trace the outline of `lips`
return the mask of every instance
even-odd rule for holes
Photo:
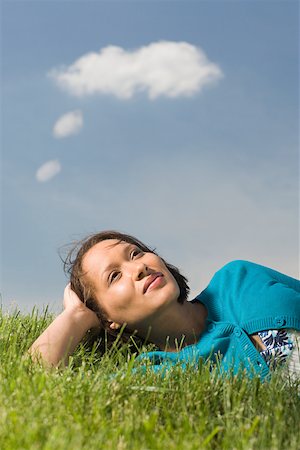
[[[146,281],[144,285],[143,293],[146,293],[151,284],[159,277],[162,277],[163,275],[162,273],[158,272],[156,273],[154,273],[148,276]]]

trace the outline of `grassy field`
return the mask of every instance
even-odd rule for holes
[[[292,384],[284,379],[282,374],[278,373],[267,383],[262,383],[257,379],[249,380],[242,376],[224,380],[204,366],[198,370],[190,369],[184,372],[176,366],[164,378],[149,371],[145,374],[132,372],[134,357],[130,356],[125,348],[100,358],[96,351],[85,352],[83,347],[78,348],[70,366],[63,370],[46,370],[23,356],[29,346],[51,320],[51,314],[36,315],[6,314],[0,313],[0,450],[43,449],[90,449],[136,450],[173,449],[195,450],[208,449],[263,449],[300,450],[300,408],[299,383]]]

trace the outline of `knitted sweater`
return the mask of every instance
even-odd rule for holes
[[[197,343],[186,347],[176,353],[170,352],[156,351],[147,353],[140,356],[152,360],[154,370],[160,370],[178,362],[184,366],[188,363],[195,363],[209,359],[213,362],[218,361],[221,372],[231,371],[236,374],[240,368],[246,369],[249,375],[259,374],[263,380],[269,373],[269,367],[248,336],[264,330],[275,329],[291,329],[300,330],[300,281],[263,266],[250,262],[238,260],[228,263],[216,273],[205,290],[200,293],[192,302],[200,301],[206,306],[208,313],[205,329]]]

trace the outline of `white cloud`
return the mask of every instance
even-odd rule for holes
[[[186,42],[160,41],[129,51],[117,46],[108,46],[101,49],[99,53],[93,52],[85,54],[68,67],[52,70],[50,74],[60,86],[76,96],[99,94],[110,94],[122,99],[128,99],[138,92],[146,92],[150,99],[154,99],[160,96],[171,97],[190,96],[202,90],[204,86],[220,79],[223,75],[218,65],[209,61],[202,49]]]
[[[36,173],[36,177],[37,181],[41,182],[45,182],[48,181],[56,175],[61,171],[61,166],[58,160],[50,160],[42,165],[37,171]]]
[[[70,112],[63,115],[58,119],[54,125],[53,129],[53,133],[54,137],[59,138],[64,138],[71,135],[75,134],[79,132],[83,125],[83,119],[82,114],[80,110],[76,110]]]

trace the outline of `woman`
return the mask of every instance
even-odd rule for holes
[[[62,362],[67,363],[69,357],[88,331],[94,328],[100,328],[115,337],[121,328],[125,328],[125,336],[135,334],[145,341],[154,343],[161,351],[147,353],[156,370],[178,362],[183,365],[209,359],[218,363],[220,370],[237,372],[241,368],[245,368],[249,374],[259,373],[262,378],[266,377],[273,365],[284,360],[296,371],[299,360],[297,345],[300,327],[300,285],[299,281],[268,268],[245,261],[235,261],[226,265],[216,273],[207,288],[191,301],[187,301],[189,290],[186,279],[177,269],[158,256],[154,251],[132,236],[113,231],[105,231],[91,236],[80,243],[79,251],[73,250],[69,255],[65,264],[70,276],[70,284],[66,287],[64,295],[64,310],[32,345],[30,353],[41,357],[44,362],[51,365],[57,365]]]

